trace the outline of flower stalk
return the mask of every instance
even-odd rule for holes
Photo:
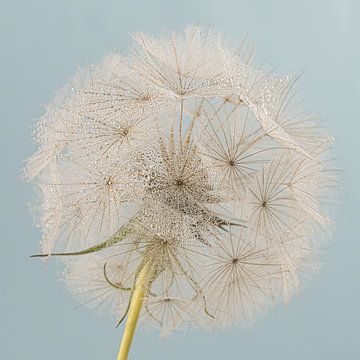
[[[147,262],[142,268],[139,273],[134,289],[127,320],[124,331],[118,354],[117,360],[125,360],[127,359],[135,332],[139,316],[145,296],[147,295],[147,289],[149,282],[149,265]]]

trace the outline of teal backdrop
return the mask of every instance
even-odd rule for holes
[[[74,360],[96,360],[115,359],[122,329],[114,330],[115,320],[110,315],[101,316],[77,304],[57,276],[59,269],[53,260],[45,268],[41,261],[28,257],[38,250],[40,232],[33,225],[27,206],[32,198],[32,188],[18,179],[23,162],[35,149],[31,141],[31,128],[59,87],[83,65],[99,62],[103,54],[115,48],[127,51],[130,31],[139,30],[157,33],[165,28],[179,30],[189,23],[213,26],[235,39],[247,35],[257,46],[257,60],[266,60],[281,72],[304,72],[298,86],[309,108],[320,114],[327,126],[337,138],[337,164],[342,169],[343,187],[342,203],[337,214],[336,230],[329,244],[323,250],[323,269],[305,286],[304,291],[287,306],[281,306],[257,321],[249,331],[240,327],[224,332],[193,331],[179,334],[160,340],[157,332],[141,332],[137,334],[132,352],[132,359],[177,359],[302,360],[360,360],[360,211],[360,168],[359,69],[360,1],[348,0],[263,1],[257,0],[181,0],[115,1],[65,0],[61,1],[39,0],[25,1],[1,1],[0,13],[0,137],[1,174],[0,221],[0,360]]]

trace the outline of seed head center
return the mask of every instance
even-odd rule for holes
[[[108,176],[110,177],[106,177],[105,180],[107,186],[110,187],[113,185],[113,181],[112,177]]]
[[[122,137],[126,137],[128,135],[129,131],[129,129],[127,128],[123,128],[121,129],[120,129],[119,133]]]
[[[141,98],[142,101],[150,101],[152,97],[151,96],[150,94],[144,94]]]

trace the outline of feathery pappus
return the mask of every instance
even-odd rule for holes
[[[141,33],[133,34],[134,46],[128,55],[113,53],[106,56],[100,64],[84,69],[70,81],[47,107],[35,130],[35,139],[40,148],[27,162],[24,173],[25,179],[34,181],[37,191],[37,220],[42,232],[41,257],[58,256],[64,261],[63,277],[70,289],[85,305],[114,313],[118,322],[126,317],[141,288],[141,325],[158,327],[162,336],[179,328],[202,327],[213,329],[228,327],[240,321],[247,325],[260,313],[281,302],[286,302],[301,289],[304,276],[318,269],[318,248],[332,222],[326,200],[337,186],[337,179],[330,152],[334,141],[314,115],[305,111],[299,104],[295,89],[297,76],[290,74],[281,75],[263,70],[253,60],[254,47],[246,42],[239,47],[233,46],[217,31],[189,25],[182,33],[168,32],[158,36]]]

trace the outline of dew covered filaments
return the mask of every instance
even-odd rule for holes
[[[215,329],[229,327],[239,322],[248,325],[261,313],[280,302],[287,302],[298,293],[307,277],[319,268],[317,256],[331,223],[331,212],[326,208],[338,185],[330,154],[334,139],[322,128],[317,118],[303,110],[295,96],[296,76],[274,74],[258,67],[252,59],[253,48],[248,44],[233,47],[216,31],[190,26],[182,34],[166,33],[157,37],[142,33],[134,35],[134,48],[128,55],[108,54],[100,64],[84,69],[63,88],[47,108],[36,129],[36,141],[40,148],[27,162],[25,177],[35,182],[37,191],[36,210],[37,222],[42,232],[40,256],[59,255],[63,262],[63,276],[69,288],[80,301],[91,308],[113,312],[117,321],[138,311],[140,326],[158,328],[162,337],[179,328],[200,327]],[[141,309],[131,304],[138,298]]]

